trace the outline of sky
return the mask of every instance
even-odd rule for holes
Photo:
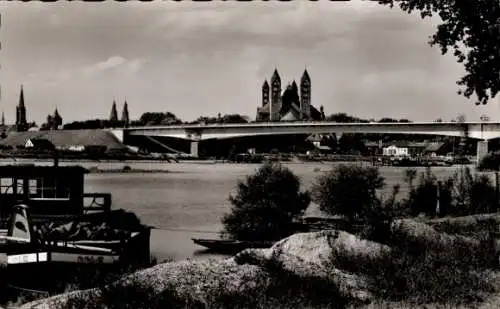
[[[409,15],[397,8],[391,9],[373,2],[354,0],[348,2],[300,1],[284,3],[275,1],[246,3],[226,2],[197,3],[189,1],[157,1],[149,3],[108,1],[101,3],[67,2],[46,3],[34,2],[1,2],[0,56],[1,110],[5,112],[6,122],[14,123],[21,83],[23,87],[28,120],[40,123],[57,107],[65,122],[109,117],[112,101],[116,99],[119,115],[125,98],[128,102],[131,119],[135,119],[145,112],[171,112],[186,121],[205,116],[236,113],[255,118],[257,107],[261,105],[261,84],[277,68],[285,85],[294,79],[299,80],[305,68],[309,71],[312,83],[311,102],[318,108],[323,105],[326,114],[343,112],[360,117],[378,119],[383,117],[406,118],[416,121],[449,120],[463,113],[468,121],[476,121],[483,114],[500,121],[500,103],[497,98],[485,106],[478,106],[458,94],[456,82],[465,72],[452,55],[442,56],[438,47],[430,47],[427,43],[440,20],[421,19],[418,13]]]

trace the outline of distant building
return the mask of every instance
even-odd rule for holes
[[[28,138],[25,143],[24,147],[28,149],[41,150],[54,150],[55,148],[54,144],[49,141],[49,140],[41,138]]]
[[[127,147],[116,138],[111,132],[103,130],[54,130],[33,132],[29,131],[23,132],[15,132],[8,134],[6,138],[0,140],[0,145],[13,148],[31,148],[36,146],[37,141],[42,139],[47,140],[54,145],[55,149],[74,151],[92,150],[97,149],[101,152],[101,149],[123,151],[127,151]]]
[[[23,86],[21,85],[20,95],[19,99],[19,103],[17,107],[16,108],[16,121],[15,126],[16,124],[16,130],[19,132],[23,131],[27,131],[29,129],[29,125],[26,118],[26,109],[25,105],[24,96]]]
[[[443,156],[451,152],[453,152],[453,146],[451,143],[437,142],[433,142],[428,144],[424,151],[424,154],[430,156]]]
[[[46,119],[46,123],[42,125],[42,130],[55,130],[59,129],[62,125],[63,121],[62,118],[59,113],[57,107],[54,111],[53,115],[48,115]]]
[[[453,146],[451,143],[439,142],[433,142],[429,141],[423,142],[396,141],[387,143],[383,143],[381,141],[377,142],[365,142],[365,145],[371,154],[377,154],[387,156],[439,156],[445,155],[453,151]]]
[[[383,150],[383,155],[386,156],[398,156],[396,157],[403,156],[408,156],[409,154],[408,148],[406,147],[398,147],[394,145],[390,145],[392,146],[384,147]]]
[[[333,149],[325,143],[326,141],[327,143],[328,139],[327,135],[321,134],[312,134],[306,139],[311,142],[317,150],[322,153],[329,153],[333,152]]]
[[[319,112],[315,107],[311,105],[311,79],[306,69],[301,78],[300,87],[300,91],[295,81],[288,85],[282,94],[282,89],[281,78],[276,68],[269,83],[265,79],[262,89],[262,106],[257,108],[256,122],[269,121],[318,121],[324,119],[324,112],[322,106]]]

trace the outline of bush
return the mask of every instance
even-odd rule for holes
[[[496,192],[495,187],[487,175],[472,174],[470,168],[466,167],[457,171],[450,177],[443,180],[438,180],[429,167],[420,174],[419,181],[416,186],[412,185],[417,175],[416,170],[412,169],[405,170],[405,181],[409,187],[408,197],[402,202],[409,211],[411,215],[415,216],[423,213],[430,217],[452,215],[460,215],[460,216],[492,212],[496,210],[497,205]],[[439,192],[439,212],[437,208],[438,190]]]
[[[238,181],[237,188],[237,195],[229,197],[232,207],[230,213],[223,216],[224,234],[234,239],[243,240],[278,240],[289,235],[294,232],[294,220],[304,213],[310,202],[309,192],[300,192],[300,179],[288,169],[278,164],[272,164],[268,163],[259,168],[254,175],[249,176],[243,181]]]
[[[378,169],[374,167],[364,167],[360,165],[350,165],[342,164],[335,167],[327,173],[318,177],[313,185],[312,192],[314,199],[322,211],[329,214],[339,214],[344,215],[351,220],[358,218],[369,210],[373,208],[381,203],[376,194],[376,190],[384,187],[384,179],[379,173]]]
[[[405,203],[411,214],[415,216],[423,213],[429,216],[436,216],[436,210],[438,194],[438,184],[440,189],[440,195],[447,196],[449,192],[443,192],[449,187],[439,184],[438,180],[429,167],[426,171],[421,173],[419,179],[418,184],[415,188],[413,185],[413,179],[416,178],[416,171],[413,169],[409,169],[405,171],[405,180],[409,187],[409,193]],[[444,203],[440,203],[440,213],[445,213],[449,206]]]
[[[494,153],[489,153],[484,157],[481,160],[478,165],[478,169],[482,171],[484,170],[497,171],[500,169],[500,152],[492,152]]]
[[[495,186],[487,175],[483,175],[477,174],[473,175],[468,167],[459,171],[455,172],[451,179],[454,186],[454,191],[455,213],[458,215],[469,215],[481,213],[489,213],[495,211],[498,203],[497,199]]]
[[[437,245],[434,241],[421,237],[413,239],[399,235],[393,235],[384,242],[391,246],[391,251],[383,254],[379,258],[375,259],[365,254],[354,256],[337,250],[331,257],[332,266],[353,273],[366,276],[375,295],[383,299],[393,301],[403,301],[413,304],[436,303],[456,305],[483,301],[487,295],[496,291],[488,276],[489,270],[495,267],[494,240],[490,235],[481,240],[480,248],[472,248],[459,240],[446,245]]]

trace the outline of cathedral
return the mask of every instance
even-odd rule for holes
[[[113,100],[113,102],[110,114],[109,121],[113,125],[115,125],[120,122],[124,127],[128,127],[130,125],[130,121],[127,101],[125,98],[125,100],[122,111],[121,120],[118,119],[118,114],[115,100]]]
[[[300,94],[299,88],[295,80],[282,92],[281,78],[276,68],[269,84],[266,78],[262,87],[262,106],[257,108],[256,122],[275,121],[319,121],[324,119],[324,115],[323,106],[319,110],[311,105],[311,80],[308,72],[305,69],[300,81]]]

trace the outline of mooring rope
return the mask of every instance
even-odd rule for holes
[[[14,289],[28,292],[44,294],[47,297],[51,296],[50,295],[50,293],[46,291],[37,290],[31,289],[15,286],[11,284],[7,284],[7,287]]]

